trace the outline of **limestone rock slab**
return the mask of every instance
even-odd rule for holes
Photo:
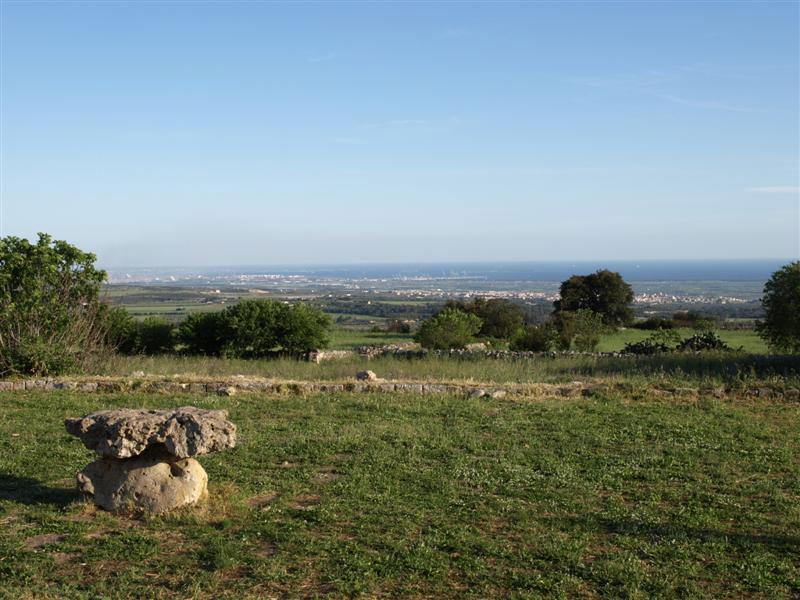
[[[212,453],[234,447],[236,442],[236,426],[227,419],[227,412],[223,410],[207,410],[190,407],[183,407],[172,410],[120,409],[95,412],[84,417],[64,420],[67,432],[79,437],[86,447],[97,452],[100,456],[121,459],[135,457],[158,445],[175,458],[185,458]]]

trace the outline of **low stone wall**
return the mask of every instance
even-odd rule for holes
[[[499,350],[490,350],[483,348],[472,348],[441,350],[430,350],[424,349],[415,344],[404,344],[400,345],[361,346],[354,350],[314,350],[305,355],[307,361],[317,363],[332,360],[338,360],[356,356],[368,359],[383,357],[391,357],[409,359],[424,358],[430,356],[445,358],[456,358],[466,360],[494,359],[499,360],[523,360],[581,356],[596,357],[635,357],[635,354],[615,352],[597,352],[555,351],[543,352]]]
[[[537,383],[509,385],[409,382],[373,381],[369,382],[351,381],[340,382],[274,381],[254,378],[234,377],[228,379],[195,381],[163,380],[140,378],[96,379],[37,379],[0,381],[0,392],[9,392],[33,390],[48,391],[72,391],[90,393],[118,393],[127,392],[169,394],[204,394],[231,396],[241,393],[297,394],[330,393],[342,392],[367,393],[451,394],[499,399],[509,396],[556,397],[591,397],[615,394],[649,394],[655,396],[696,397],[704,396],[721,399],[729,397],[779,398],[800,401],[800,389],[793,387],[770,386],[730,387],[723,386],[699,388],[691,387],[644,387],[620,383],[590,382],[574,382],[567,384],[553,384]]]

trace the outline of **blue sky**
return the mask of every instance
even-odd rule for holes
[[[2,185],[4,234],[29,237],[42,230],[96,252],[106,266],[514,260],[797,257],[800,252],[799,4],[793,3],[372,3],[12,2],[2,1]]]

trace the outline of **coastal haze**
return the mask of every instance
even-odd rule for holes
[[[279,292],[290,290],[323,291],[344,290],[370,292],[394,292],[400,295],[437,295],[478,293],[488,295],[555,298],[560,282],[576,274],[584,274],[605,268],[619,272],[631,284],[641,300],[681,296],[689,300],[747,301],[758,298],[767,278],[786,261],[769,260],[685,261],[579,261],[480,263],[377,264],[285,266],[241,266],[196,268],[174,267],[146,268],[109,268],[110,284],[165,285],[179,285],[201,287],[229,286],[248,287]]]

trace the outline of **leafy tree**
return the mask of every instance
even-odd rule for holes
[[[126,309],[119,307],[110,307],[104,304],[105,308],[103,319],[105,341],[109,348],[115,349],[119,352],[125,354],[137,354],[137,323]]]
[[[476,298],[470,302],[466,302],[451,300],[445,304],[445,308],[454,308],[475,315],[481,320],[482,324],[478,335],[498,339],[510,339],[518,333],[524,326],[524,313],[520,306],[504,299],[494,299]]]
[[[246,300],[217,313],[192,314],[180,326],[178,337],[185,347],[186,352],[194,354],[220,355],[241,358],[258,358],[270,356],[280,352],[299,354],[314,349],[326,347],[329,342],[330,317],[317,308],[301,303],[291,305],[273,300]]]
[[[414,337],[415,341],[421,344],[424,348],[435,349],[446,349],[463,348],[472,341],[481,328],[481,320],[473,314],[453,308],[446,308],[438,314],[423,321]]]
[[[796,261],[783,267],[774,273],[765,285],[762,302],[766,317],[756,325],[760,334],[774,350],[795,353],[800,352],[800,261]]]
[[[599,270],[595,273],[582,276],[574,275],[560,285],[560,299],[554,302],[555,313],[578,311],[582,309],[589,310],[601,316],[604,323],[614,327],[630,323],[633,318],[633,312],[630,306],[634,297],[632,288],[618,273],[607,270]]]
[[[84,252],[64,241],[54,240],[49,235],[40,233],[35,244],[25,239],[11,236],[0,239],[0,375],[17,374],[51,375],[82,368],[103,349],[104,331],[102,320],[104,310],[98,298],[101,285],[106,278],[106,272],[95,268],[96,255]]]
[[[578,351],[591,352],[596,350],[601,337],[607,328],[601,315],[588,309],[580,309],[575,312],[575,335],[573,339],[573,343]]]
[[[225,315],[225,311],[204,313],[191,313],[179,326],[177,336],[178,340],[184,347],[184,351],[189,354],[196,354],[212,356],[221,356],[226,343],[230,339],[231,335]]]
[[[174,336],[175,326],[160,317],[147,317],[143,321],[136,323],[135,332],[136,335],[135,344],[136,353],[149,355],[169,353],[173,351],[175,343]]]
[[[553,346],[557,333],[551,324],[541,324],[539,325],[529,325],[519,330],[517,334],[511,342],[510,349],[514,351],[520,351],[543,352],[549,351]]]
[[[124,308],[116,307],[107,310],[105,316],[105,337],[107,345],[121,353],[130,355],[141,354],[151,355],[173,352],[175,343],[174,334],[175,327],[163,319],[156,317],[149,317],[140,322],[136,321]]]
[[[557,342],[560,349],[567,350],[573,347],[577,350],[584,352],[590,352],[596,349],[602,335],[608,329],[603,321],[602,316],[588,309],[579,309],[575,311],[561,311],[554,316],[554,323],[558,331]]]
[[[293,354],[299,354],[326,347],[330,342],[330,336],[331,318],[321,310],[306,303],[287,304],[279,303],[282,308],[278,330],[278,342],[281,350]]]

